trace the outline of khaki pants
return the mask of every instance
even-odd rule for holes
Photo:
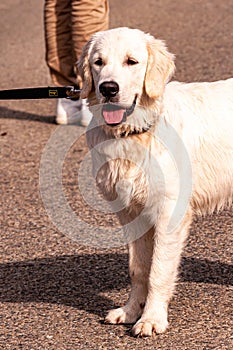
[[[45,38],[46,46],[46,61],[49,68],[53,83],[58,86],[79,84],[80,78],[76,76],[75,63],[79,57],[83,46],[94,32],[108,29],[109,17],[108,0],[45,0],[44,13]]]

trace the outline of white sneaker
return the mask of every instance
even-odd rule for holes
[[[86,127],[90,122],[92,118],[92,114],[89,109],[87,99],[71,100],[72,99],[59,98],[57,104],[56,119],[56,123],[59,124],[63,125],[72,124],[76,124],[81,125]]]

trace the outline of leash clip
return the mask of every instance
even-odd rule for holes
[[[80,98],[80,94],[81,90],[78,87],[72,86],[68,87],[66,89],[67,98],[66,96],[67,99],[77,100]]]

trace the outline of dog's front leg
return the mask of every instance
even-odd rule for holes
[[[186,238],[191,221],[191,211],[187,212],[181,223],[169,233],[167,228],[171,218],[170,214],[169,205],[166,212],[166,209],[160,217],[156,228],[153,253],[151,264],[151,269],[149,274],[148,289],[148,293],[143,313],[141,317],[131,330],[135,336],[151,336],[154,332],[159,333],[163,333],[166,329],[168,325],[167,315],[168,303],[173,293],[178,272],[178,268],[181,256],[182,249]]]
[[[129,299],[125,306],[110,311],[106,317],[106,322],[114,324],[121,323],[135,323],[142,313],[144,308],[147,295],[148,291],[148,281],[151,263],[152,254],[153,250],[153,244],[154,230],[152,229],[135,241],[129,243],[129,269],[131,281],[131,291]]]

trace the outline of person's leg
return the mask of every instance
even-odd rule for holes
[[[76,76],[74,68],[74,65],[76,58],[74,54],[72,36],[71,0],[45,0],[44,13],[45,42],[46,44],[46,61],[49,68],[52,80],[54,84],[60,86],[77,84]]]
[[[108,29],[109,23],[109,13],[108,0],[71,0],[72,10],[72,18],[71,22],[72,32],[72,46],[74,55],[73,58],[73,64],[77,70],[76,63],[80,56],[82,51],[83,47],[90,38],[92,34],[99,31]],[[88,104],[87,100],[82,100],[81,99],[82,103],[78,111],[69,118],[67,118],[67,123],[72,123],[77,121],[84,126],[88,125],[92,117],[92,115],[88,108]],[[76,70],[77,82],[81,87],[81,78]],[[64,123],[64,120],[61,122]]]
[[[46,52],[46,61],[49,67],[52,80],[55,85],[79,85],[81,80],[76,71],[75,64],[82,50],[83,45],[87,42],[91,35],[97,31],[107,29],[109,17],[108,4],[107,0],[69,0],[65,1],[59,0],[45,0],[44,17],[45,32]],[[84,100],[76,101],[61,99],[57,103],[56,122],[59,124],[68,124],[77,122],[84,126],[88,125],[91,118],[91,114],[87,108],[87,102]]]
[[[45,42],[46,44],[46,61],[50,70],[52,80],[55,85],[73,85],[77,83],[74,66],[80,55],[83,47],[93,33],[103,30],[108,29],[109,21],[109,17],[108,0],[45,0],[44,13]]]
[[[93,34],[98,31],[107,30],[109,26],[109,9],[108,0],[72,0],[72,33],[73,45],[76,61],[79,59],[83,47]]]

